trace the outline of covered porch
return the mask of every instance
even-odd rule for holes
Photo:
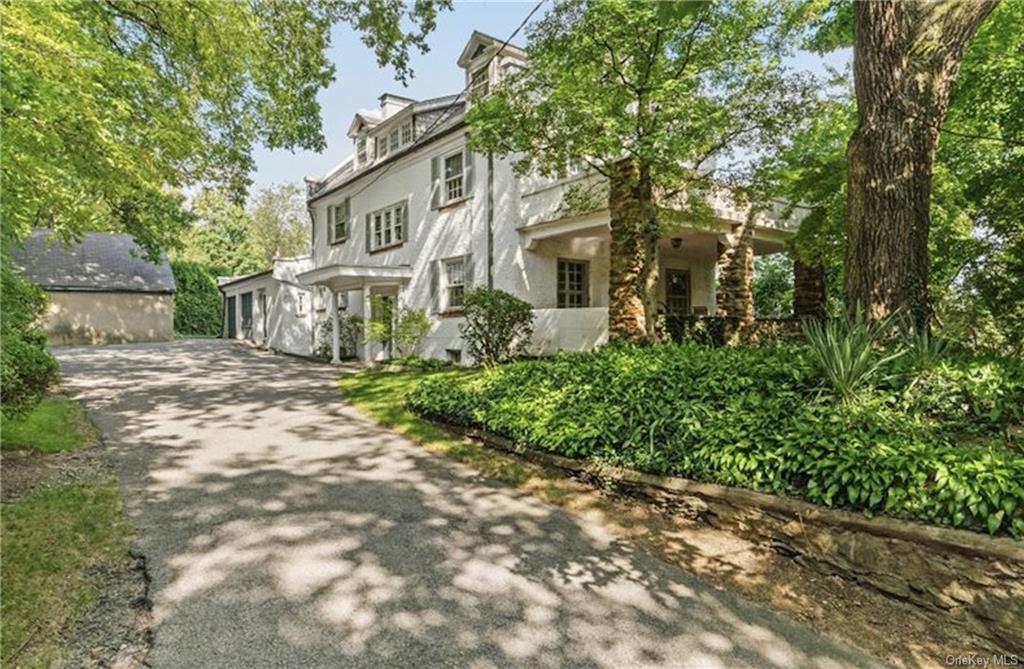
[[[658,278],[655,301],[658,313],[670,317],[696,318],[715,315],[752,321],[754,314],[752,287],[754,257],[783,252],[793,231],[774,219],[760,217],[750,222],[737,222],[732,215],[737,212],[715,211],[720,216],[710,225],[679,225],[667,231],[658,242]],[[582,215],[532,223],[518,228],[524,247],[533,254],[561,263],[567,258],[578,258],[587,263],[589,298],[583,306],[607,308],[610,249],[609,211],[605,209]]]
[[[325,288],[328,293],[328,306],[331,322],[331,364],[342,364],[340,340],[341,333],[339,309],[343,306],[348,306],[350,296],[357,295],[360,302],[358,312],[363,316],[363,359],[368,360],[373,358],[372,346],[367,337],[373,315],[373,296],[378,295],[397,300],[399,292],[412,278],[412,267],[408,265],[374,266],[335,264],[318,268],[298,275],[298,280],[305,285]]]

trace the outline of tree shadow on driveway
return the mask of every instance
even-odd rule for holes
[[[156,641],[148,662],[155,667],[768,667],[772,668],[881,666],[876,662],[797,623],[719,591],[613,537],[599,527],[428,452],[371,423],[342,403],[337,384],[338,370],[217,340],[58,350],[69,391],[84,400],[111,450],[151,573]]]

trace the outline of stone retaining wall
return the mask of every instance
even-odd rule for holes
[[[596,466],[577,460],[521,447],[502,437],[441,423],[443,427],[474,438],[487,445],[542,464],[610,483],[644,496],[669,497],[707,523],[761,543],[817,571],[849,579],[892,598],[908,602],[993,644],[991,648],[953,650],[971,650],[1024,656],[1024,542],[882,517],[870,518],[863,515],[814,505],[794,499],[674,477],[650,475],[630,470]]]

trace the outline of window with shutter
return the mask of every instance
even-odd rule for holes
[[[368,232],[371,236],[369,240],[368,250],[373,251],[402,244],[407,240],[408,230],[408,216],[407,203],[401,202],[374,212],[368,216],[369,225]]]
[[[454,310],[462,308],[465,288],[465,265],[464,258],[458,258],[445,261],[446,309]]]
[[[444,170],[443,199],[446,203],[463,197],[464,192],[463,188],[464,182],[464,157],[461,150],[444,158]]]

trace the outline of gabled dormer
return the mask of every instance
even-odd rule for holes
[[[349,127],[347,135],[353,140],[357,168],[361,168],[373,162],[376,156],[376,151],[369,133],[382,121],[379,116],[372,112],[361,111],[356,113]]]
[[[488,94],[493,86],[512,69],[524,65],[526,58],[525,51],[511,44],[502,47],[504,41],[478,31],[474,31],[462,52],[457,62],[464,71],[468,99]]]

